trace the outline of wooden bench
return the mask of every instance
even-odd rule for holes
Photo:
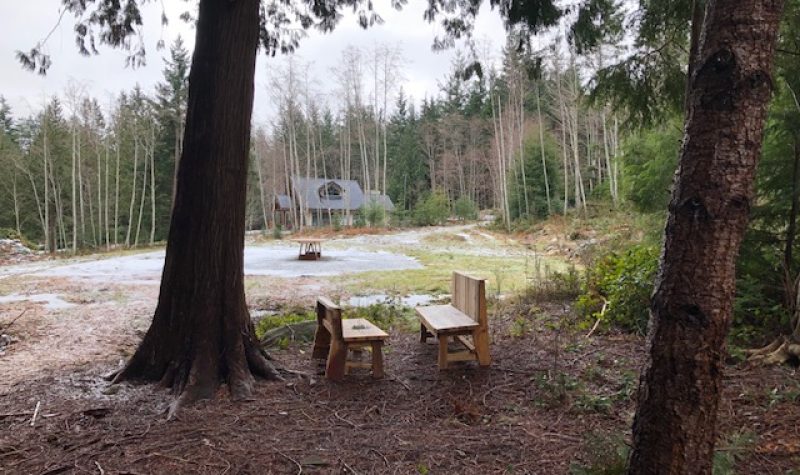
[[[388,334],[366,319],[341,319],[341,308],[325,297],[318,297],[316,307],[316,311],[318,324],[315,336],[312,358],[317,359],[327,359],[325,374],[328,379],[335,380],[340,380],[348,373],[350,368],[370,368],[374,378],[382,378],[384,374],[382,349],[384,341],[388,338]],[[371,362],[354,361],[347,358],[350,351],[362,351],[369,348],[372,355]]]
[[[452,282],[452,304],[431,306],[417,307],[416,311],[420,319],[421,342],[426,342],[428,337],[437,337],[439,344],[438,363],[439,369],[446,369],[451,361],[477,361],[481,367],[490,365],[488,322],[485,292],[485,279],[476,278],[460,272],[454,272]],[[450,352],[448,346],[449,338],[465,347],[465,351]]]

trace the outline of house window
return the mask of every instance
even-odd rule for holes
[[[344,194],[344,190],[341,186],[334,182],[328,182],[328,183],[319,188],[319,195],[321,199],[336,200],[341,200]]]

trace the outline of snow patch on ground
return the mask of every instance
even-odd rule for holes
[[[322,254],[322,259],[315,261],[298,261],[298,249],[292,248],[288,249],[268,247],[249,247],[245,249],[245,275],[258,275],[284,277],[317,276],[329,276],[378,270],[383,271],[418,269],[423,267],[416,259],[400,254],[385,252],[371,252],[352,248],[332,250],[326,249],[323,243]]]
[[[38,303],[43,303],[45,308],[49,310],[57,310],[69,308],[75,306],[75,304],[63,300],[59,295],[46,293],[40,294],[24,295],[15,293],[7,296],[0,296],[0,304],[28,301]]]
[[[299,261],[298,256],[298,247],[277,243],[269,246],[249,246],[245,248],[244,263],[245,275],[258,276],[271,276],[288,278],[306,276],[328,276],[378,270],[389,271],[396,270],[419,269],[423,266],[415,259],[401,254],[386,252],[370,252],[352,248],[332,250],[323,247],[322,259],[317,261]],[[90,261],[82,261],[67,263],[51,261],[47,265],[27,266],[13,266],[0,269],[0,276],[25,275],[75,278],[99,282],[130,284],[158,284],[163,269],[165,252],[163,250]]]

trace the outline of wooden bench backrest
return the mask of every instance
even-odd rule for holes
[[[332,337],[339,341],[343,340],[343,336],[341,318],[341,308],[326,297],[318,297],[317,301],[316,310],[318,325],[323,326],[329,331]]]
[[[486,328],[488,325],[485,291],[485,283],[486,279],[476,278],[460,272],[454,272],[452,280],[452,305],[459,310],[474,320],[482,327]]]

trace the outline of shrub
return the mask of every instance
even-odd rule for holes
[[[449,215],[449,201],[446,195],[440,192],[434,192],[426,197],[418,203],[414,210],[414,223],[419,226],[430,226],[443,223]]]
[[[390,222],[393,227],[406,227],[412,225],[414,221],[413,218],[413,211],[411,210],[395,209],[390,215]]]
[[[478,216],[477,206],[475,204],[468,196],[463,196],[454,202],[454,212],[455,216],[461,220],[476,220]]]
[[[577,310],[592,321],[598,318],[607,325],[614,326],[630,332],[645,334],[649,317],[649,303],[658,262],[658,250],[655,246],[643,245],[636,245],[623,252],[611,252],[604,255],[587,269],[581,294],[576,303]]]
[[[535,279],[522,295],[523,300],[534,302],[559,302],[570,301],[578,297],[581,292],[581,285],[580,274],[574,266],[570,266],[566,272],[546,272],[544,276]]]
[[[272,238],[276,240],[278,240],[282,239],[282,226],[279,224],[275,224],[272,229]]]
[[[386,217],[386,213],[385,209],[381,203],[374,200],[369,200],[361,209],[359,214],[363,215],[370,227],[381,226],[385,224]]]
[[[362,207],[362,209],[357,210],[359,211],[355,213],[354,220],[354,226],[357,227],[361,228],[366,226],[367,222],[365,215]]]

